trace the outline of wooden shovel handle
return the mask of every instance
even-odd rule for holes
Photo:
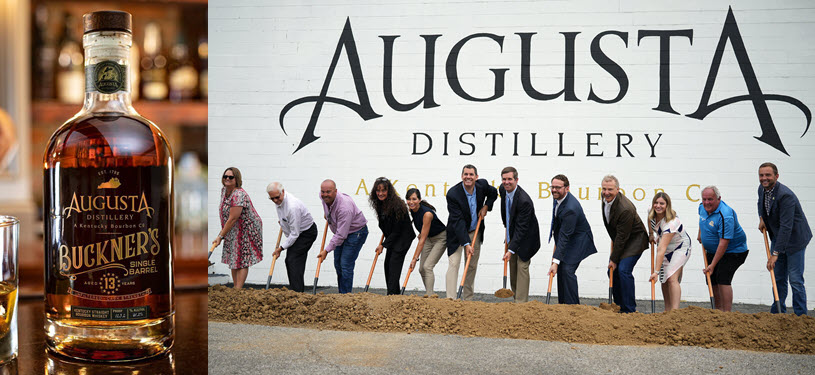
[[[554,274],[549,274],[549,281],[548,286],[547,293],[551,293],[552,285]],[[556,250],[556,243],[553,247],[553,256]]]
[[[478,241],[478,235],[481,224],[483,217],[479,217],[471,244],[475,248],[475,242]],[[471,259],[471,256],[467,256],[467,261],[466,259],[465,267],[460,284],[460,287],[463,287]],[[463,250],[466,254],[466,250],[462,247],[462,252]]]
[[[776,281],[773,268],[770,270],[772,285],[775,301],[779,301],[779,297],[777,287]],[[769,261],[771,257],[770,247],[769,242],[768,235],[766,229],[762,231],[764,239],[766,252]]]
[[[421,253],[421,249],[417,243],[417,247],[412,258],[412,259],[411,263],[418,260],[419,257]],[[410,266],[405,279],[402,286],[402,289],[406,288],[411,272],[414,270],[414,267]]]
[[[613,288],[613,271],[609,265],[609,288]],[[613,253],[613,250],[614,244],[612,240],[611,245],[611,250]]]
[[[505,257],[504,259],[504,263],[503,276],[506,277],[507,277],[508,260]],[[504,257],[508,251],[508,243],[505,242]]]
[[[328,230],[328,223],[327,221],[324,228],[324,232],[320,248],[321,253],[324,249]],[[319,258],[315,276],[315,278],[318,278],[320,273],[321,263],[323,262],[324,258]]]
[[[379,255],[380,254],[376,253],[371,268],[366,284],[366,285],[370,285],[370,284],[375,267]],[[379,243],[377,247],[381,245],[383,243],[384,239],[384,234],[383,234],[380,239]]]
[[[709,296],[713,299],[713,293],[710,273],[706,272],[705,272],[707,284],[709,292]],[[702,255],[704,263],[706,270],[708,267],[708,263],[706,255],[707,253],[703,245],[702,249],[703,253]]]
[[[282,228],[280,228],[277,240],[275,247],[275,251],[280,245],[280,244],[282,236]],[[276,260],[277,260],[278,256],[274,256],[272,264],[269,271],[269,276],[272,276]]]

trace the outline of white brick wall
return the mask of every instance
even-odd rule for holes
[[[573,194],[589,192],[589,200],[582,201],[600,251],[583,262],[578,271],[582,297],[606,297],[609,238],[602,224],[598,188],[604,174],[615,173],[629,197],[639,187],[635,203],[644,218],[655,189],[662,188],[673,197],[674,207],[694,237],[698,228],[697,203],[684,197],[689,185],[718,185],[726,202],[735,208],[748,237],[751,254],[734,279],[734,301],[769,304],[772,300],[762,237],[756,229],[757,166],[768,160],[779,164],[781,180],[796,192],[814,223],[815,205],[812,165],[815,160],[815,131],[804,134],[805,120],[801,112],[789,104],[770,100],[767,106],[790,157],[755,139],[762,133],[751,102],[744,101],[716,110],[702,121],[686,117],[697,109],[728,9],[726,3],[699,1],[670,2],[632,1],[444,1],[343,1],[210,1],[211,76],[209,141],[210,153],[210,238],[218,232],[219,173],[229,166],[240,167],[246,188],[264,220],[265,260],[249,270],[249,282],[265,283],[278,228],[273,204],[266,199],[265,184],[276,179],[304,201],[317,219],[322,216],[318,192],[322,179],[336,179],[340,191],[352,194],[370,222],[370,235],[357,263],[354,286],[364,285],[380,233],[364,193],[355,194],[362,179],[369,189],[377,176],[388,176],[402,193],[409,184],[435,184],[436,196],[426,197],[446,220],[443,185],[459,183],[462,164],[475,163],[482,178],[499,182],[501,168],[511,164],[519,170],[519,184],[537,198],[539,184],[562,172],[570,178]],[[806,40],[815,30],[815,4],[805,1],[735,1],[730,4],[763,93],[792,96],[813,109],[815,48]],[[285,116],[286,136],[277,121],[284,105],[302,97],[319,95],[346,19],[350,20],[372,109],[382,116],[365,122],[350,109],[326,102],[314,131],[320,139],[294,154],[315,104],[299,104]],[[425,35],[442,34],[436,41],[434,100],[440,107],[399,112],[388,107],[383,94],[383,35],[398,35],[393,48],[394,95],[402,103],[414,102],[423,94]],[[575,92],[580,102],[536,101],[522,90],[519,33],[536,32],[532,40],[532,83],[537,90],[551,94],[563,88],[564,32],[578,32],[575,43]],[[693,29],[693,44],[686,38],[671,39],[671,104],[680,115],[651,110],[658,105],[659,39],[650,37],[637,43],[637,30]],[[472,39],[461,51],[457,67],[463,89],[478,98],[493,95],[493,69],[506,68],[504,97],[485,103],[468,102],[454,93],[446,80],[445,63],[452,46],[475,32],[504,36],[503,49],[488,39]],[[486,217],[487,230],[475,289],[488,294],[501,287],[502,224],[496,210]],[[587,101],[590,86],[604,100],[617,96],[618,83],[590,57],[591,40],[607,29],[628,32],[628,47],[617,36],[607,35],[600,43],[604,53],[624,69],[630,82],[626,96],[614,105]],[[709,103],[747,93],[745,82],[728,42]],[[696,243],[683,280],[683,300],[707,301],[700,247]],[[358,103],[347,56],[343,50],[327,95]],[[531,263],[531,294],[545,294],[551,244],[546,244]],[[638,298],[649,298],[647,251],[635,270]],[[551,198],[535,200],[542,236],[549,237]],[[433,135],[433,149],[425,155],[412,155],[414,131]],[[631,133],[633,157],[617,157],[616,133]],[[459,134],[473,131],[476,150],[471,157],[458,155],[470,147],[458,143]],[[602,133],[592,151],[605,153],[603,157],[587,157],[586,133]],[[321,284],[337,285],[331,257],[321,272]],[[307,284],[315,271],[319,239],[312,249],[306,271]],[[445,256],[436,267],[437,291],[444,293]],[[645,134],[662,135],[652,159]],[[805,279],[815,281],[815,259],[808,257]],[[383,266],[379,264],[371,286],[384,287]],[[505,133],[496,143],[496,156],[491,156],[490,132]],[[273,282],[287,283],[284,266],[278,265]],[[564,151],[576,156],[558,156],[558,133],[564,133]],[[413,274],[407,289],[423,289],[419,275]],[[531,133],[537,133],[536,150],[548,156],[531,156]],[[442,132],[449,132],[448,156],[442,156]],[[513,156],[513,132],[519,132],[518,156]],[[698,199],[700,188],[691,188],[691,198]],[[810,293],[810,307],[815,305],[815,293]],[[229,272],[221,263],[218,272]],[[322,235],[323,219],[317,221]]]

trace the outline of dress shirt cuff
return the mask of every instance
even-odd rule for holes
[[[553,264],[557,264],[558,266],[560,264],[560,260],[559,259],[553,258],[552,261]]]
[[[508,249],[508,252],[514,255],[515,253],[516,252],[510,249]]]
[[[462,247],[465,247],[471,244],[472,243],[468,242],[464,244],[463,243]]]

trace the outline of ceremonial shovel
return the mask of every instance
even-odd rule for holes
[[[651,274],[653,274],[655,269],[654,258],[655,257],[654,250],[654,243],[650,241],[653,234],[649,227],[649,239],[651,254]],[[651,299],[652,313],[655,313],[655,286],[656,280],[651,280]]]
[[[773,268],[770,272],[772,283],[773,291],[776,307],[778,313],[782,313],[779,298],[776,281]],[[766,229],[762,231],[764,238],[765,243],[765,247],[768,259],[769,260],[771,256],[770,247],[767,233]]]
[[[551,291],[554,274],[549,274],[549,280],[548,287],[547,291],[546,304],[549,304],[550,299],[551,295]],[[556,249],[556,245],[554,246],[553,247],[553,255]]]
[[[208,259],[210,258],[216,246],[214,243],[213,243],[208,252]]]
[[[276,261],[278,257],[279,256],[274,256],[267,280],[266,289],[269,289]],[[282,236],[282,228],[280,228],[279,233],[275,247],[275,250],[279,247]]]
[[[711,309],[715,309],[714,296],[712,289],[712,286],[710,274],[711,273],[705,272],[706,277],[706,281],[708,288],[710,298],[711,308]],[[708,262],[706,257],[706,253],[707,253],[703,246],[702,250],[703,252],[702,256],[704,262],[705,268],[706,270],[708,266]]]
[[[376,253],[373,262],[364,290],[364,292],[367,292],[369,288],[372,277],[375,267],[379,253]],[[381,245],[384,239],[384,234],[380,238],[379,245],[377,246]]]
[[[457,299],[461,299],[461,297],[468,268],[472,257],[468,255],[466,261],[464,270],[459,289],[458,288]],[[478,242],[478,234],[481,224],[483,217],[479,216],[479,217],[471,244],[474,248],[476,240]],[[466,250],[462,247],[462,251],[466,252]]]
[[[408,271],[400,292],[400,295],[403,295],[411,273],[414,269],[414,268],[415,267],[411,266]],[[412,263],[418,260],[419,257],[422,249],[417,246],[417,249],[416,249],[411,262]],[[429,293],[433,293],[433,291],[428,291]]]
[[[507,274],[508,262],[505,258],[504,263],[503,284],[503,288],[495,292],[494,295],[499,298],[509,298],[514,296],[514,292],[507,288]],[[504,256],[508,251],[508,244],[509,243],[505,242]]]
[[[612,296],[613,294],[613,271],[609,265],[609,292],[608,303],[611,305],[613,302]],[[611,243],[611,250],[613,253],[613,240]]]
[[[318,257],[318,262],[314,280],[313,290],[313,294],[317,295],[316,294],[317,285],[321,266],[321,264],[324,259],[325,258]],[[322,240],[322,242],[320,248],[320,254],[324,249],[325,244],[328,228],[328,223],[327,221],[324,230],[324,234]]]

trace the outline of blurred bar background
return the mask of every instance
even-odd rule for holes
[[[159,126],[172,144],[176,164],[175,199],[176,207],[174,249],[176,286],[180,288],[206,286],[207,249],[206,228],[207,103],[207,0],[86,1],[82,0],[0,0],[0,214],[16,216],[22,221],[19,263],[22,296],[43,294],[44,251],[42,239],[42,153],[52,133],[64,122],[80,110],[84,96],[84,74],[82,40],[82,15],[90,11],[106,9],[127,11],[133,15],[133,47],[131,57],[132,92],[136,110]]]

